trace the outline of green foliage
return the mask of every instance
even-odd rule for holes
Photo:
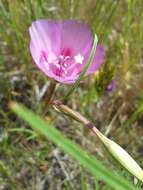
[[[17,104],[13,103],[11,103],[11,108],[22,118],[26,121],[35,129],[41,134],[45,136],[45,137],[53,142],[79,162],[82,165],[91,172],[93,176],[103,180],[111,186],[111,187],[122,190],[133,190],[137,189],[123,178],[105,168],[102,164],[102,163],[92,156],[87,154],[87,152],[83,151],[79,146],[71,141],[65,137],[52,126],[47,124],[46,122],[26,108]]]

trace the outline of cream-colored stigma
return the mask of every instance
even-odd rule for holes
[[[84,59],[84,57],[80,54],[76,54],[78,55],[74,56],[74,58],[76,62],[77,63],[82,64]]]

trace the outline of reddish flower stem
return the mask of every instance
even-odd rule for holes
[[[56,82],[55,81],[51,81],[47,91],[45,95],[44,101],[45,103],[43,110],[44,110],[44,116],[46,114],[51,103],[51,101],[53,97],[56,87]]]
[[[78,112],[73,110],[67,106],[63,104],[59,101],[54,101],[53,103],[53,107],[57,110],[62,112],[67,115],[68,115],[74,119],[81,123],[87,127],[94,133],[95,133],[99,138],[101,134],[102,135],[100,131],[97,129],[95,125],[86,118],[83,116]]]

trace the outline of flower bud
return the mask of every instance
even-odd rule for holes
[[[132,157],[119,145],[113,141],[109,139],[102,134],[98,131],[97,134],[100,139],[106,147],[108,150],[117,161],[123,166],[132,174],[136,177],[143,182],[143,171],[142,169]]]

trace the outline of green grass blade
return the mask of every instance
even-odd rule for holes
[[[4,18],[8,19],[9,17],[9,13],[6,8],[3,1],[1,0],[0,1],[0,13],[3,17],[4,20]],[[7,3],[9,2],[5,1],[6,4],[9,4]]]
[[[94,157],[83,150],[76,144],[70,140],[68,139],[52,126],[47,123],[41,118],[23,106],[15,103],[11,103],[11,109],[14,111],[22,118],[41,134],[45,136],[48,139],[57,145],[63,150],[70,155],[82,165],[92,173],[92,175],[98,179],[105,181],[107,184],[114,188],[118,190],[138,190],[138,188],[137,188],[132,185],[122,177],[107,169],[103,166],[103,164]]]
[[[73,91],[77,88],[80,83],[80,82],[83,78],[86,72],[93,60],[96,50],[96,48],[98,40],[96,33],[94,36],[94,40],[91,52],[89,58],[82,71],[79,77],[75,83],[71,88],[67,94],[64,98],[66,98],[70,95],[71,95]]]

